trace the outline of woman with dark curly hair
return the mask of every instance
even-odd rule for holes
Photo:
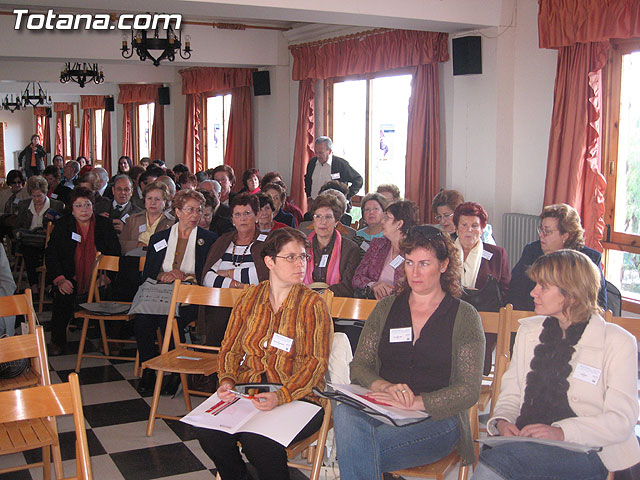
[[[244,193],[255,194],[260,192],[260,183],[261,177],[260,177],[258,169],[254,168],[250,168],[243,173],[242,182],[243,188],[237,193]]]
[[[449,236],[430,226],[416,226],[409,230],[401,245],[406,281],[400,293],[380,300],[366,322],[350,370],[352,382],[371,390],[370,396],[377,400],[401,409],[426,411],[431,415],[427,420],[399,427],[384,423],[345,404],[338,404],[334,411],[334,424],[341,477],[345,480],[381,478],[383,473],[434,462],[446,456],[457,447],[465,465],[473,464],[475,457],[467,409],[478,401],[481,386],[484,338],[480,317],[473,307],[457,298],[460,294],[460,261],[458,253]]]

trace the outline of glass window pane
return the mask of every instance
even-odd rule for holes
[[[354,80],[335,83],[333,89],[333,154],[343,158],[348,161],[353,168],[365,178],[365,156],[366,108],[366,80]],[[365,194],[364,185],[359,194]]]
[[[104,109],[98,109],[94,111],[95,115],[94,117],[95,143],[95,147],[94,158],[96,162],[102,162],[102,134],[104,113]]]
[[[71,119],[72,115],[70,114],[65,114],[64,118],[65,124],[65,158],[71,158],[72,153],[71,142],[71,128],[73,128]]]
[[[371,116],[370,123],[369,147],[370,151],[369,176],[369,191],[375,191],[378,185],[390,183],[397,185],[400,189],[401,195],[404,195],[407,134],[409,100],[411,93],[411,75],[403,75],[377,78],[371,80],[370,103]]]
[[[224,163],[224,152],[226,137],[226,123],[224,120],[224,99],[222,95],[212,97],[208,97],[206,105],[207,145],[207,164],[206,168],[213,168]]]
[[[633,300],[640,301],[640,255],[622,251],[614,250],[608,250],[607,257],[606,272],[605,276],[607,280],[620,289],[622,296]]]
[[[151,131],[153,123],[154,107],[154,103],[151,103],[138,106],[138,113],[139,123],[138,127],[139,149],[140,158],[146,157],[150,157],[151,153]]]
[[[640,52],[634,52],[623,56],[620,104],[620,111],[616,192],[614,230],[630,234],[640,234],[640,91],[637,87],[640,82]]]

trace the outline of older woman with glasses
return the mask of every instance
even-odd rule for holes
[[[209,250],[217,238],[216,234],[198,226],[203,209],[204,197],[198,192],[189,189],[179,191],[173,199],[173,209],[178,222],[170,228],[156,233],[150,237],[148,250],[143,275],[144,279],[150,278],[162,283],[173,283],[176,279],[196,283],[202,276],[206,257]],[[155,343],[156,331],[166,320],[166,316],[156,315],[137,315],[134,322],[134,329],[141,363],[158,355],[158,349]],[[146,369],[139,384],[138,391],[142,393],[152,390],[155,380],[155,371]],[[197,309],[188,306],[180,309],[180,316],[179,320],[180,330],[196,318]],[[178,384],[168,380],[168,383]]]
[[[389,203],[385,197],[379,193],[369,193],[363,198],[361,203],[363,218],[367,226],[355,232],[357,237],[362,237],[364,241],[368,243],[375,238],[380,238],[384,235],[383,228],[384,211]]]
[[[605,311],[607,307],[607,296],[605,279],[601,267],[601,253],[595,250],[585,246],[584,233],[578,212],[568,204],[555,204],[544,207],[540,217],[540,224],[538,228],[539,239],[525,246],[520,259],[512,271],[507,299],[507,303],[513,304],[515,310],[534,311],[534,303],[530,293],[535,285],[526,273],[528,269],[534,262],[538,258],[561,249],[570,249],[578,251],[590,258],[597,267],[600,273],[600,286],[598,296],[598,305]]]
[[[475,456],[467,409],[478,401],[481,386],[484,337],[480,317],[473,307],[459,299],[461,263],[458,252],[449,236],[430,226],[414,226],[401,242],[401,251],[405,260],[402,266],[407,279],[398,294],[381,298],[365,323],[350,370],[352,382],[370,390],[374,399],[401,409],[427,412],[431,416],[423,421],[399,427],[384,423],[345,404],[338,403],[334,411],[334,423],[340,472],[342,480],[361,480],[381,479],[383,473],[434,462],[444,457],[457,448],[465,465],[473,464]]]
[[[49,355],[60,355],[66,350],[66,326],[72,315],[78,296],[88,293],[93,266],[97,252],[107,255],[120,256],[120,246],[116,232],[110,220],[94,214],[93,206],[93,192],[80,186],[71,192],[67,208],[69,213],[56,221],[45,255],[48,283],[53,284],[52,329],[51,343],[49,347]]]

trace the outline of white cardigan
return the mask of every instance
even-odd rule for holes
[[[562,429],[566,441],[594,447],[603,447],[599,455],[604,465],[611,471],[626,469],[640,462],[640,448],[634,432],[639,410],[637,378],[638,374],[637,345],[636,338],[615,324],[608,323],[599,315],[593,315],[575,347],[575,352],[570,362],[572,373],[569,377],[569,389],[567,393],[570,406],[577,416],[558,421],[552,425]],[[502,379],[501,390],[492,419],[488,422],[488,430],[491,435],[498,434],[495,424],[498,419],[504,419],[515,424],[523,402],[527,375],[542,328],[545,317],[536,316],[520,320],[521,325],[518,330],[512,360]],[[573,377],[577,364],[585,365],[601,372],[596,385]]]

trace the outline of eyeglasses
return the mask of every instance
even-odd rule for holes
[[[435,216],[435,220],[440,223],[443,219],[448,219],[454,215],[454,213],[448,213],[446,214],[439,214]]]
[[[195,213],[200,214],[204,213],[203,212],[203,208],[201,207],[185,207],[181,209],[183,212],[189,215],[191,215]]]
[[[329,222],[333,221],[336,218],[332,215],[324,215],[314,214],[313,217],[313,219],[322,222],[323,220]]]
[[[252,210],[251,210],[247,210],[249,211],[239,212],[235,212],[231,215],[235,218],[239,218],[243,217],[247,218],[255,214],[254,213]]]
[[[285,256],[280,256],[276,255],[275,257],[277,258],[281,258],[285,259],[288,263],[292,263],[292,264],[299,260],[305,263],[312,257],[308,254],[304,253],[298,255],[292,254]]]
[[[132,191],[132,189],[127,187],[128,188],[121,188],[117,187],[114,189],[118,192],[123,193],[128,193]]]
[[[545,228],[541,226],[538,226],[537,229],[538,234],[542,236],[549,236],[558,231],[558,229],[553,229]]]
[[[93,206],[94,205],[90,202],[86,202],[88,203],[75,203],[73,204],[73,208],[78,209],[88,208],[92,208]]]

